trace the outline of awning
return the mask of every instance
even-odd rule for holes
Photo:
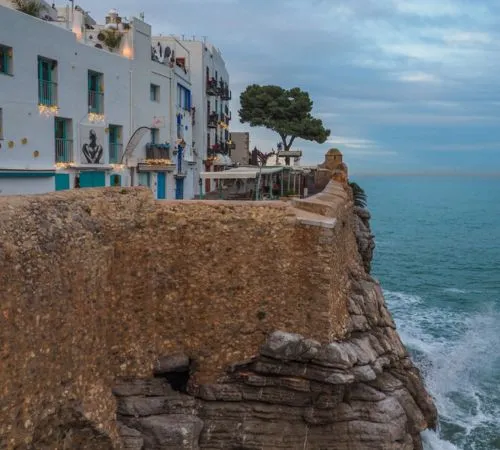
[[[258,177],[259,173],[259,167],[239,167],[223,171],[215,172],[201,172],[199,177],[206,179],[254,179]],[[262,175],[267,175],[283,171],[283,167],[264,167],[260,170]]]

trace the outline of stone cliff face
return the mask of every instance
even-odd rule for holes
[[[46,450],[59,448],[95,450],[124,448],[131,450],[175,449],[294,450],[421,449],[420,431],[436,424],[436,410],[398,336],[377,282],[368,275],[374,246],[368,212],[355,207],[340,183],[330,183],[325,191],[312,198],[287,204],[279,202],[155,202],[146,189],[92,189],[25,198],[0,198],[0,283],[3,287],[0,320],[0,449]]]
[[[188,374],[190,369],[188,356],[182,355],[165,356],[160,362],[155,378],[124,380],[113,389],[118,401],[118,419],[125,448],[131,450],[154,449],[219,449],[257,450],[261,449],[410,450],[422,448],[420,432],[436,426],[437,414],[435,407],[422,382],[420,374],[411,361],[395,329],[395,325],[386,307],[380,287],[369,275],[374,245],[369,223],[369,211],[354,207],[354,228],[363,270],[352,270],[349,275],[350,283],[348,336],[344,340],[323,344],[298,334],[276,331],[269,336],[254,358],[232,365],[217,383],[199,385],[187,383],[183,393],[173,389],[169,380],[181,373]]]

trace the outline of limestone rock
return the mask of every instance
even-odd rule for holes
[[[182,372],[189,371],[190,362],[189,357],[184,354],[177,354],[160,357],[157,362],[154,369],[154,375],[162,375],[173,372]]]
[[[183,449],[190,450],[195,450],[199,449],[199,436],[203,427],[203,421],[196,417],[191,415],[180,415],[170,416],[154,416],[141,419],[137,422],[136,428],[140,431],[144,441],[144,450],[179,450]]]

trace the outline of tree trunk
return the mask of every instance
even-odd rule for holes
[[[290,139],[288,143],[287,142],[288,135],[280,134],[281,139],[283,144],[283,150],[285,151],[289,151],[296,137],[297,136],[290,136]],[[287,156],[285,158],[285,162],[286,166],[290,166],[290,158],[291,157]]]

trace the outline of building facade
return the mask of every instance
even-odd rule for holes
[[[231,157],[234,163],[240,165],[248,165],[250,160],[250,137],[249,132],[231,132],[230,137],[232,145],[231,153]]]
[[[160,52],[151,35],[151,27],[136,17],[129,22],[112,9],[101,26],[79,8],[47,8],[43,20],[0,5],[0,195],[38,193],[80,187],[145,185],[152,189],[157,199],[193,198],[198,187],[197,164],[199,158],[193,146],[193,128],[192,93],[189,48],[180,46],[170,53]]]
[[[193,135],[193,152],[196,158],[196,173],[198,184],[195,190],[196,195],[199,195],[201,190],[205,193],[216,189],[217,182],[213,180],[206,180],[202,183],[199,174],[205,171],[216,171],[223,170],[233,165],[230,155],[231,148],[229,128],[231,119],[230,103],[231,97],[231,92],[229,88],[229,75],[221,52],[212,44],[203,40],[174,38],[174,37],[154,38],[170,46],[181,46],[189,51],[190,57],[190,69],[192,92]]]

